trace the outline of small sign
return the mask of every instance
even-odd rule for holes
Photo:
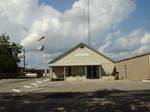
[[[87,53],[79,53],[75,54],[75,56],[89,56],[89,54]]]

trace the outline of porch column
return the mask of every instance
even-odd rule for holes
[[[64,65],[64,80],[66,80],[66,67]]]
[[[51,66],[50,68],[51,80],[53,80],[53,70]]]
[[[85,75],[87,79],[87,67],[85,65],[84,69],[85,67]]]
[[[99,68],[99,77],[102,78],[102,74],[101,73],[102,69],[100,65]]]

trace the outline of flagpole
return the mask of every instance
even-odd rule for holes
[[[45,81],[47,78],[47,54],[45,50],[45,49],[44,47],[43,52],[45,55]],[[44,38],[45,37],[47,36],[44,36]],[[45,34],[47,35],[47,33]],[[45,39],[46,39],[47,38],[45,38]]]
[[[44,52],[44,49],[43,51],[43,56],[45,54],[45,58],[44,56],[45,62],[45,81],[47,77],[47,63],[46,56],[46,52]]]
[[[38,40],[37,38],[38,43],[39,41],[41,45],[42,44],[39,48],[36,49],[41,52],[41,56],[44,58],[44,47],[45,47],[43,42],[41,43],[42,40],[45,39],[45,36],[40,37]],[[43,84],[46,74],[46,67],[45,67],[42,78],[42,82]],[[45,60],[46,59],[44,59],[44,60]]]
[[[87,0],[88,13],[88,44],[90,47],[91,43],[91,35],[90,28],[91,30],[90,21],[90,2],[91,1]]]
[[[46,81],[47,75],[47,65],[48,65],[47,61],[48,63],[47,58],[47,54],[45,50],[45,46],[43,41],[42,44],[42,46],[37,50],[41,51],[41,52],[43,56],[42,57],[44,58],[45,62],[45,70],[43,74],[42,81],[43,84],[43,78],[45,80],[44,83]],[[47,37],[45,36],[43,36],[36,41],[40,42]],[[50,79],[50,74],[49,77]]]

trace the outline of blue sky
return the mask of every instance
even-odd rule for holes
[[[70,9],[72,5],[75,1],[76,0],[41,0],[39,1],[41,5],[43,3],[50,5],[51,5],[58,10],[62,12],[66,10],[66,9]]]
[[[125,31],[130,31],[134,29],[138,29],[140,28],[144,30],[150,30],[150,11],[149,13],[150,9],[150,0],[136,0],[136,9],[134,13],[130,15],[130,16],[127,20],[120,24],[118,28]]]
[[[150,9],[150,0],[137,0],[135,1],[136,5],[136,9],[134,13],[130,15],[130,17],[117,26],[117,29],[124,30],[124,32],[130,32],[132,30],[137,29],[150,30],[150,11],[149,13]],[[71,8],[73,3],[78,0],[40,0],[39,3],[42,4],[44,3],[45,4],[52,6],[56,9],[62,12],[64,12],[66,10]]]

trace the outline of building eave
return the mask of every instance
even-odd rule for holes
[[[130,60],[136,58],[142,57],[143,56],[150,55],[150,52],[142,54],[141,54],[134,56],[124,59],[114,62],[116,63],[123,62],[123,61]]]
[[[102,65],[99,63],[81,63],[77,64],[49,64],[49,67],[53,67],[64,66],[91,66]]]

